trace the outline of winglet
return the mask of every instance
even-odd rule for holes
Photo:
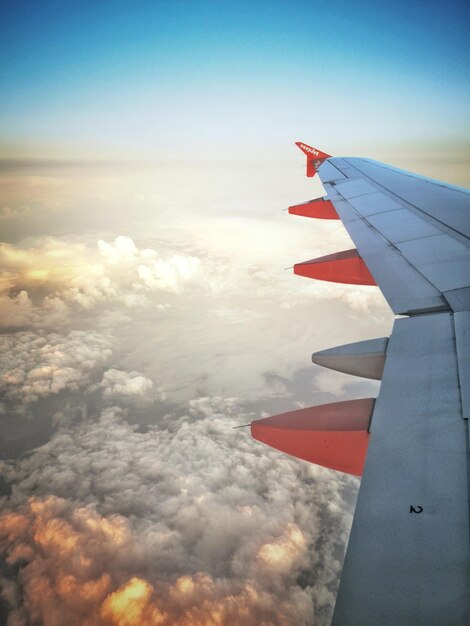
[[[302,151],[307,157],[307,177],[313,177],[316,173],[322,162],[332,156],[308,145],[302,142],[295,142],[296,144]]]

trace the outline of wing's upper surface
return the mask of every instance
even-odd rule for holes
[[[395,314],[407,316],[395,320],[390,338],[353,344],[317,353],[313,361],[337,370],[383,379],[369,422],[365,465],[333,619],[334,626],[396,626],[470,624],[469,462],[470,364],[470,192],[362,158],[330,158],[314,164],[327,193],[322,207],[318,201],[295,206],[290,212],[311,217],[341,218],[357,249],[300,264],[303,275],[353,283],[370,272]],[[281,433],[256,437],[257,427],[252,427],[253,436],[293,455],[291,442],[303,434],[283,427],[290,444],[286,445]],[[316,422],[301,428],[319,432],[316,447],[326,440],[324,419],[321,426]],[[290,420],[260,419],[266,432]],[[335,405],[325,405],[327,414],[335,415]],[[341,467],[337,461],[329,467]]]
[[[470,611],[468,472],[468,429],[470,381],[469,368],[470,327],[470,193],[362,158],[333,158],[318,169],[327,194],[394,313],[409,316],[396,320],[387,347],[381,388],[372,417],[369,446],[333,620],[335,625],[409,624],[436,625],[469,623]]]
[[[456,311],[470,309],[470,196],[466,191],[395,169],[370,160],[354,158],[331,158],[319,167],[318,172],[330,199],[394,313],[406,314],[449,309]]]

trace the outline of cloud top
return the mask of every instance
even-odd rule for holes
[[[53,394],[57,394],[64,390],[76,391],[90,383],[93,370],[103,365],[112,354],[110,338],[97,332],[73,331],[67,334],[40,332],[23,332],[7,335],[0,335],[0,390],[6,399],[20,405],[27,405],[43,397]]]
[[[188,285],[198,272],[201,262],[198,257],[177,255],[162,258],[155,249],[139,249],[130,237],[119,236],[110,244],[100,239],[95,247],[48,238],[37,241],[35,247],[22,248],[8,244],[0,244],[0,265],[5,268],[0,279],[0,307],[2,311],[1,327],[41,326],[62,323],[69,318],[73,311],[89,311],[99,306],[119,306],[132,309],[148,306],[150,302],[148,296],[157,292],[170,293],[179,293]]]
[[[217,398],[192,404],[191,416],[181,415],[166,426],[141,433],[123,420],[124,412],[115,408],[105,409],[97,421],[86,421],[63,429],[33,455],[5,467],[7,478],[15,483],[16,511],[5,510],[0,519],[0,546],[8,562],[21,566],[20,588],[10,594],[18,624],[27,624],[25,616],[51,620],[47,624],[71,623],[150,624],[157,616],[163,626],[193,624],[227,626],[233,624],[308,625],[314,613],[319,624],[328,622],[340,564],[336,555],[347,533],[351,517],[341,491],[356,484],[354,479],[293,461],[260,445],[229,426],[247,418],[234,402]],[[137,616],[127,623],[119,611]],[[80,622],[84,614],[91,621]]]

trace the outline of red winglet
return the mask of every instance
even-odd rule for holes
[[[312,218],[329,219],[334,219],[336,220],[340,219],[331,201],[323,198],[319,198],[314,200],[288,207],[288,212],[291,214]]]
[[[251,423],[251,431],[252,437],[290,455],[322,466],[356,475],[362,475],[369,439],[368,429],[374,405],[374,398],[343,401],[298,410],[258,420]]]
[[[332,156],[308,145],[302,142],[295,142],[298,147],[303,151],[307,158],[307,177],[313,177],[316,173],[321,164],[327,159]]]
[[[300,263],[294,265],[294,274],[302,276],[326,281],[350,284],[365,285],[371,285],[376,286],[377,284],[374,278],[356,249],[352,249],[314,259]]]

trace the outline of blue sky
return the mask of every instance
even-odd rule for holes
[[[439,3],[435,2],[336,2],[332,5],[305,1],[217,2],[211,1],[147,2],[2,2],[1,48],[2,121],[0,126],[4,156],[104,156],[165,158],[226,155],[239,157],[248,149],[260,155],[269,141],[275,154],[285,142],[301,138],[335,152],[364,144],[424,141],[453,142],[468,138],[469,62],[468,24],[470,11],[464,2]]]

